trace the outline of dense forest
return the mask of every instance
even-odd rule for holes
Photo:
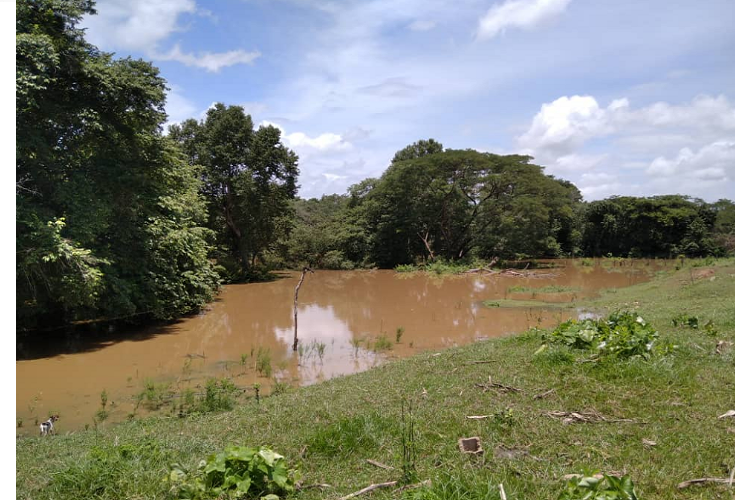
[[[83,31],[76,26],[84,14],[95,12],[92,0],[29,0],[17,2],[16,39],[16,274],[17,330],[31,330],[100,319],[127,318],[134,320],[170,319],[198,309],[213,298],[221,282],[261,279],[269,270],[309,265],[318,268],[390,267],[439,260],[456,261],[594,256],[658,257],[725,255],[734,251],[735,203],[727,199],[711,203],[681,195],[612,198],[586,203],[573,183],[549,175],[529,157],[446,149],[434,139],[419,141],[397,152],[382,177],[366,179],[350,187],[347,193],[306,200],[298,198],[299,158],[281,141],[281,131],[271,126],[257,128],[241,106],[215,104],[201,121],[190,119],[164,130],[167,83],[149,61],[117,58],[86,42]]]

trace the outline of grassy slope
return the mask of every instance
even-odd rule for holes
[[[676,354],[655,361],[608,364],[569,362],[568,356],[548,354],[532,357],[540,342],[539,333],[529,333],[397,361],[371,371],[330,381],[241,406],[231,412],[178,419],[152,419],[46,439],[33,438],[17,440],[17,498],[164,498],[168,485],[163,480],[172,462],[190,465],[230,444],[269,444],[302,470],[306,483],[331,483],[333,490],[303,490],[297,498],[335,498],[375,482],[397,479],[398,473],[366,465],[367,458],[398,466],[401,399],[410,396],[416,404],[417,472],[420,479],[432,479],[435,485],[425,498],[499,498],[498,484],[503,482],[508,498],[558,498],[564,474],[580,472],[586,468],[630,473],[642,498],[733,498],[733,489],[715,484],[676,490],[679,481],[708,476],[727,477],[735,461],[734,419],[716,419],[735,405],[734,352],[730,346],[721,355],[714,353],[717,339],[734,341],[734,262],[716,266],[716,278],[691,282],[688,270],[607,294],[590,305],[601,309],[635,308],[661,331],[662,337],[680,346]],[[610,417],[639,419],[648,424],[606,423],[566,425],[543,414],[551,410],[578,411],[592,408]],[[719,332],[715,339],[698,330],[672,327],[670,319],[682,312],[713,320]],[[477,459],[459,455],[457,438],[480,435],[486,454]],[[467,415],[493,414],[507,407],[512,409],[514,425],[465,419]],[[483,391],[473,385],[489,378],[522,389],[520,393],[504,394]],[[511,459],[500,457],[496,447],[523,448],[530,454]],[[553,396],[535,401],[531,396],[552,388]],[[393,494],[385,490],[369,497],[386,499]],[[657,442],[656,447],[643,445],[642,438]]]

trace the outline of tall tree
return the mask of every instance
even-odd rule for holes
[[[227,106],[219,102],[211,108],[202,122],[191,120],[170,127],[169,136],[181,144],[190,162],[203,168],[204,192],[208,199],[211,225],[219,234],[219,245],[231,259],[235,259],[241,266],[242,274],[246,276],[254,267],[258,258],[284,234],[290,232],[291,202],[297,190],[298,156],[282,144],[279,130],[271,125],[254,129],[252,119],[240,106]]]
[[[94,14],[93,2],[84,0],[30,0],[17,2],[16,65],[16,128],[16,204],[17,296],[19,328],[26,328],[91,318],[141,314],[166,319],[195,308],[210,299],[218,281],[207,259],[208,230],[199,226],[205,217],[205,206],[199,197],[197,172],[187,164],[173,143],[161,135],[161,124],[164,120],[165,83],[151,63],[140,60],[114,58],[86,42],[83,30],[75,27],[84,14]]]
[[[556,245],[555,236],[560,232],[559,213],[573,219],[572,203],[580,197],[569,183],[563,183],[543,174],[542,168],[529,163],[530,157],[513,155],[503,156],[469,150],[436,151],[394,161],[368,196],[373,199],[375,230],[372,247],[375,261],[381,265],[390,266],[419,259],[459,259],[475,255],[509,257],[524,254],[540,256],[548,254],[548,247]],[[396,158],[410,157],[415,149],[408,146],[410,153],[396,154]]]

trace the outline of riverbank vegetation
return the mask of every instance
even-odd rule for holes
[[[288,469],[297,470],[303,480],[291,497],[302,499],[338,498],[373,484],[400,481],[406,465],[412,482],[421,487],[395,492],[401,483],[373,491],[368,498],[471,499],[500,499],[502,488],[507,498],[576,499],[597,483],[569,476],[607,474],[601,488],[634,487],[638,498],[659,499],[734,498],[734,488],[729,483],[735,464],[735,422],[730,413],[735,403],[735,336],[734,259],[714,261],[707,272],[693,278],[690,267],[659,274],[654,280],[579,303],[614,319],[562,324],[556,329],[538,330],[390,362],[366,372],[255,399],[255,394],[246,394],[231,411],[187,414],[181,418],[154,417],[111,426],[104,422],[94,429],[65,434],[63,418],[58,422],[61,434],[50,438],[20,438],[17,442],[17,499],[113,498],[177,498],[176,493],[185,490],[180,478],[201,478],[200,460],[217,462],[211,455],[266,445],[285,458]],[[479,437],[482,454],[463,454],[458,448],[458,438]],[[600,355],[598,342],[612,340],[611,348]],[[703,483],[685,483],[703,478],[714,479]],[[403,401],[410,401],[412,408],[404,412]]]
[[[359,181],[343,193],[307,200],[298,198],[299,157],[284,144],[279,128],[258,126],[242,107],[216,103],[201,120],[190,119],[164,130],[167,83],[149,61],[116,58],[88,43],[77,25],[84,14],[93,14],[93,1],[39,1],[18,3],[16,44],[17,58],[16,280],[17,330],[28,331],[110,320],[135,321],[169,320],[201,308],[214,297],[220,283],[265,279],[271,269],[308,267],[332,269],[383,267],[424,268],[440,274],[508,261],[571,256],[650,257],[689,257],[730,255],[734,248],[734,203],[726,199],[711,203],[685,196],[617,197],[586,203],[574,184],[547,174],[527,156],[447,149],[435,139],[418,141],[396,152],[382,176]]]

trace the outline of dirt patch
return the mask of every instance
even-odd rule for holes
[[[711,268],[706,268],[702,269],[698,269],[692,272],[692,275],[694,279],[702,279],[711,277],[715,275],[715,269]]]

